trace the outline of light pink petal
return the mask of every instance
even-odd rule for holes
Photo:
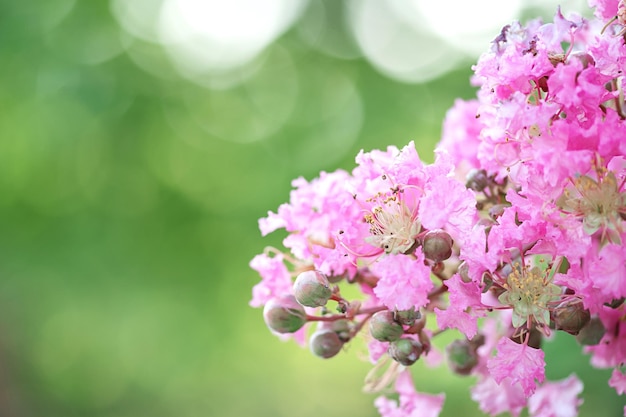
[[[582,404],[583,400],[578,397],[583,389],[583,383],[574,375],[572,375],[563,380],[554,382],[547,382],[540,386],[535,393],[529,398],[528,403],[529,413],[531,417],[576,417],[578,414],[578,407]]]
[[[536,388],[536,381],[541,382],[545,379],[545,369],[544,354],[542,350],[530,347],[525,344],[518,344],[506,337],[502,337],[498,343],[497,348],[497,355],[489,360],[487,366],[491,375],[497,383],[501,383],[504,379],[508,379],[513,383],[519,383],[527,397],[533,394]]]

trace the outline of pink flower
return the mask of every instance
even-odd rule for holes
[[[512,384],[519,383],[527,397],[534,393],[536,388],[536,381],[541,382],[545,379],[545,369],[544,354],[542,350],[530,347],[525,344],[518,344],[506,337],[502,337],[498,343],[497,348],[497,355],[489,360],[487,366],[491,375],[499,385],[505,379],[510,380]]]
[[[263,280],[253,287],[253,297],[249,304],[253,307],[261,307],[271,299],[280,296],[291,293],[292,287],[291,275],[283,262],[283,256],[280,254],[270,258],[267,254],[259,254],[250,261],[250,267],[258,272]]]
[[[352,197],[345,187],[349,176],[347,172],[339,170],[332,173],[322,172],[319,177],[309,182],[302,178],[298,178],[292,182],[294,188],[290,195],[290,202],[280,205],[278,213],[268,212],[268,216],[259,220],[259,225],[263,236],[279,228],[285,228],[290,233],[283,243],[298,259],[311,262],[318,270],[330,275],[339,275],[345,273],[354,274],[356,268],[347,260],[335,253],[335,236],[346,222],[358,222],[361,216],[359,207],[354,204]]]
[[[605,302],[605,298],[601,293],[599,289],[593,287],[593,283],[583,274],[580,264],[571,264],[566,274],[556,273],[554,279],[554,283],[558,285],[564,286],[572,290],[576,295],[582,299],[583,305],[586,309],[589,309],[592,314],[596,314],[602,310]]]
[[[563,380],[555,382],[547,382],[538,388],[536,392],[528,400],[528,406],[530,417],[576,417],[578,414],[578,408],[584,401],[577,396],[583,391],[583,383],[574,375],[572,375]]]
[[[442,137],[438,147],[448,152],[457,170],[463,176],[472,168],[479,168],[480,164],[477,157],[477,152],[480,141],[479,136],[483,125],[478,113],[479,103],[477,100],[464,101],[460,99],[455,100],[454,105],[446,114],[442,131]]]
[[[441,329],[450,328],[454,328],[460,330],[469,340],[476,335],[478,330],[477,321],[477,317],[473,316],[457,306],[451,304],[444,310],[437,308],[434,309],[437,319],[437,324]]]
[[[433,287],[433,284],[430,278],[430,269],[425,265],[423,255],[420,251],[416,251],[416,259],[405,255],[389,255],[381,257],[378,261],[371,265],[370,270],[381,279],[373,290],[376,295],[384,305],[391,309],[407,310],[413,307],[418,308],[428,304],[428,294]]]
[[[373,338],[370,339],[367,345],[369,353],[369,359],[372,364],[376,364],[381,357],[386,354],[389,346],[389,342],[385,342],[379,341]]]
[[[494,379],[487,375],[484,375],[471,390],[471,398],[478,403],[481,410],[493,416],[503,413],[508,412],[514,416],[518,416],[527,403],[527,401],[520,385],[512,383],[508,378],[500,383],[496,383]]]
[[[617,13],[617,11],[619,0],[588,0],[589,6],[595,8],[594,15],[600,19],[609,20],[614,17]]]
[[[525,94],[530,93],[532,86],[528,82],[529,78],[534,79],[540,78],[550,72],[553,68],[548,56],[547,47],[537,38],[537,31],[541,25],[540,20],[533,20],[523,27],[518,21],[504,27],[499,37],[495,40],[491,51],[482,55],[474,68],[476,75],[474,82],[481,84],[483,91],[493,91],[494,100],[507,100],[513,92],[520,91]]]
[[[584,351],[592,353],[591,362],[593,366],[601,368],[607,368],[619,366],[626,363],[626,322],[623,318],[626,311],[626,304],[622,304],[620,308],[614,309],[605,306],[599,311],[599,316],[606,330],[606,332],[600,342],[596,345],[586,347]]]
[[[499,261],[498,256],[492,256],[488,257],[486,251],[486,243],[487,239],[485,225],[476,224],[466,237],[464,244],[460,249],[460,254],[459,258],[467,263],[469,269],[468,274],[474,281],[479,281],[483,272],[490,271],[495,269]]]
[[[437,417],[440,413],[443,406],[445,395],[441,394],[436,395],[420,393],[415,390],[412,378],[410,371],[406,370],[397,377],[395,389],[399,394],[399,401],[397,402],[382,396],[377,398],[374,403],[382,417]]]
[[[259,222],[259,228],[263,237],[270,233],[276,230],[281,228],[285,228],[287,224],[285,220],[282,217],[275,213],[268,211],[267,217],[259,219],[258,224]]]
[[[376,151],[365,153],[361,152],[357,158],[358,167],[353,170],[352,176],[346,185],[351,194],[351,205],[358,209],[358,218],[346,217],[336,237],[351,262],[357,264],[367,257],[369,262],[383,254],[399,254],[407,251],[413,246],[422,226],[418,218],[419,201],[422,196],[426,177],[423,165],[412,142],[400,150],[394,147],[389,147],[387,152]]]
[[[626,296],[626,248],[624,245],[608,244],[601,249],[598,254],[590,250],[583,263],[586,277],[592,282],[594,287],[598,288],[606,298],[613,298],[618,299]]]
[[[437,319],[438,324],[441,329],[448,328],[456,328],[465,334],[468,339],[473,338],[477,333],[477,317],[484,316],[481,310],[472,310],[471,314],[465,311],[469,307],[482,307],[481,298],[481,291],[478,285],[474,282],[464,283],[457,273],[452,277],[444,282],[449,291],[449,306],[444,310],[437,308],[434,309]]]
[[[573,375],[561,381],[545,382],[544,351],[512,340],[511,331],[535,326],[549,334],[550,313],[561,301],[577,299],[606,329],[599,344],[584,347],[595,367],[614,368],[609,384],[620,394],[626,393],[626,320],[626,304],[614,302],[626,297],[626,129],[626,106],[623,101],[626,67],[626,0],[589,0],[598,19],[588,20],[572,13],[566,17],[558,10],[550,24],[535,19],[522,26],[518,21],[504,27],[477,64],[472,82],[480,88],[475,101],[457,100],[447,116],[434,164],[423,164],[412,142],[401,149],[391,145],[385,150],[361,151],[356,158],[357,166],[350,172],[323,173],[311,181],[295,179],[289,202],[258,222],[263,235],[284,227],[288,234],[283,243],[292,254],[258,255],[251,263],[263,280],[253,288],[252,306],[261,306],[270,298],[291,292],[292,271],[313,267],[341,282],[335,298],[354,332],[362,329],[370,311],[417,308],[425,316],[436,314],[438,329],[429,321],[428,329],[405,325],[406,336],[421,340],[425,347],[425,360],[432,365],[440,356],[429,341],[444,328],[459,329],[468,339],[480,335],[481,345],[475,348],[478,361],[470,372],[479,377],[471,395],[483,411],[492,415],[508,412],[517,417],[526,405],[530,417],[574,417],[581,404],[582,383]],[[374,403],[383,417],[431,417],[440,414],[444,396],[417,393],[409,371],[394,364],[387,376],[397,375],[398,401],[379,396]],[[446,231],[443,250],[450,258],[441,263],[425,262],[422,237],[437,228]],[[389,342],[370,341],[368,349],[377,370],[392,359],[387,354]],[[481,174],[470,179],[471,191],[455,176],[473,167]],[[435,276],[441,278],[448,296],[433,291]],[[359,288],[359,297],[343,289],[350,283]],[[463,281],[458,271],[459,260],[468,268]],[[303,342],[307,331],[301,330],[291,337]],[[306,314],[327,314],[329,309],[320,309]]]
[[[424,227],[431,230],[440,228],[446,230],[456,242],[461,244],[465,239],[476,223],[478,216],[475,206],[476,198],[474,192],[468,189],[451,175],[454,168],[447,154],[439,151],[435,164],[426,168],[429,176],[420,205],[420,214],[419,219]]]
[[[609,32],[607,32],[596,38],[595,42],[589,45],[589,52],[592,56],[597,66],[602,73],[614,77],[618,77],[626,65],[626,47],[623,37],[615,36]]]
[[[616,368],[613,371],[610,379],[609,380],[609,386],[615,389],[618,394],[622,395],[626,393],[626,375]]]

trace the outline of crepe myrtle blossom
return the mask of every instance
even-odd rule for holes
[[[372,368],[366,378],[364,391],[378,394],[374,404],[383,417],[439,416],[445,394],[417,392],[428,387],[426,375],[414,375],[413,364],[422,361],[434,373],[445,362],[452,373],[476,379],[470,395],[482,412],[493,416],[507,412],[516,417],[525,410],[533,417],[572,417],[578,414],[583,384],[574,374],[561,381],[546,381],[545,365],[555,359],[541,349],[556,331],[575,339],[594,367],[613,369],[607,384],[621,396],[626,390],[626,104],[624,97],[626,66],[626,5],[623,0],[589,0],[595,16],[591,19],[558,10],[551,21],[513,22],[503,28],[477,62],[471,82],[479,89],[474,100],[457,100],[447,115],[433,164],[423,162],[412,141],[407,146],[358,152],[352,171],[323,172],[315,179],[296,178],[288,202],[258,221],[262,235],[285,229],[284,248],[266,248],[249,263],[262,279],[252,290],[251,307],[264,307],[263,318],[270,331],[283,339],[293,338],[319,358],[328,359],[345,352],[353,339],[364,336]]]
[[[399,394],[399,398],[398,403],[383,396],[376,399],[375,404],[382,417],[437,417],[441,411],[445,397],[443,394],[435,395],[420,393],[415,390],[410,372],[404,371],[398,375],[395,385],[395,389]]]

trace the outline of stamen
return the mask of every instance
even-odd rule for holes
[[[409,209],[402,199],[402,188],[395,187],[391,190],[391,194],[385,194],[379,193],[367,200],[368,202],[379,203],[364,215],[364,221],[370,225],[370,235],[364,240],[373,246],[381,248],[386,254],[395,254],[407,252],[414,245],[416,237],[419,233],[421,226],[417,219],[417,208]]]
[[[502,303],[513,307],[513,326],[517,328],[528,322],[531,318],[534,322],[548,327],[550,321],[549,310],[549,304],[560,299],[561,288],[551,283],[551,275],[548,271],[544,271],[537,267],[523,266],[518,261],[512,265],[513,269],[502,285],[506,291],[500,295],[499,300]]]

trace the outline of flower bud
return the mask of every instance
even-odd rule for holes
[[[590,66],[595,66],[595,61],[593,57],[589,54],[581,51],[582,52],[574,52],[568,55],[568,63],[575,59],[576,60],[577,60],[582,64],[582,68],[585,69]]]
[[[478,363],[478,357],[475,348],[469,340],[456,340],[446,347],[446,351],[449,365],[452,371],[460,375],[469,375],[474,368]]]
[[[316,331],[311,337],[309,341],[309,346],[312,353],[317,356],[326,359],[335,356],[342,348],[343,344],[336,332],[328,330],[323,330],[321,331]]]
[[[396,361],[405,366],[409,366],[415,363],[421,355],[423,351],[423,345],[418,341],[411,338],[401,338],[390,343],[388,350],[389,355]]]
[[[294,283],[293,289],[296,300],[303,306],[314,307],[324,306],[332,295],[332,291],[328,280],[325,275],[318,271],[309,270],[299,274]]]
[[[422,247],[423,252],[426,258],[435,262],[440,262],[449,258],[452,253],[453,240],[448,233],[441,229],[436,229],[428,232],[424,235]]]
[[[351,328],[349,320],[345,319],[337,319],[339,320],[327,321],[321,321],[318,323],[317,330],[320,331],[331,331],[336,333],[341,341],[345,343],[350,340],[350,334]]]
[[[480,334],[475,335],[472,339],[468,340],[469,345],[473,348],[472,349],[476,350],[482,346],[484,345],[486,340],[484,335],[479,333]]]
[[[548,58],[552,65],[556,67],[558,63],[565,63],[566,59],[566,55],[561,53],[548,53]]]
[[[471,169],[466,176],[466,182],[465,187],[471,189],[478,192],[482,191],[489,185],[489,180],[486,170]]]
[[[515,333],[508,338],[518,344],[526,343],[530,347],[537,349],[541,349],[541,345],[543,340],[543,333],[534,326],[529,332],[527,328],[521,328]]]
[[[420,314],[420,315],[415,321],[413,325],[411,325],[409,333],[413,333],[418,334],[425,328],[427,319],[427,315],[425,314]],[[420,337],[420,339],[424,345],[424,338]]]
[[[272,299],[265,304],[263,314],[265,322],[269,328],[278,333],[292,333],[300,329],[306,322],[306,313],[303,307],[298,303],[293,295],[288,295]]]
[[[496,204],[489,208],[489,209],[488,213],[491,219],[495,220],[502,216],[504,214],[505,210],[508,206],[504,204]]]
[[[553,312],[553,318],[555,326],[555,329],[564,331],[573,335],[577,335],[580,331],[590,320],[590,314],[589,310],[585,309],[581,301],[575,300],[577,301],[564,301],[555,308]]]
[[[598,344],[601,340],[606,332],[604,325],[601,320],[597,317],[593,317],[580,331],[576,336],[577,341],[582,345],[590,346]]]
[[[369,325],[371,336],[380,341],[393,341],[399,339],[403,332],[403,328],[399,323],[394,320],[392,311],[385,310],[375,313],[370,320]]]
[[[393,316],[395,321],[396,321],[402,325],[412,326],[416,320],[421,318],[421,314],[418,310],[417,312],[413,306],[411,309],[405,310],[394,311]]]
[[[469,265],[465,262],[467,261],[463,261],[458,267],[457,271],[461,279],[464,283],[468,283],[473,281],[469,275]]]

